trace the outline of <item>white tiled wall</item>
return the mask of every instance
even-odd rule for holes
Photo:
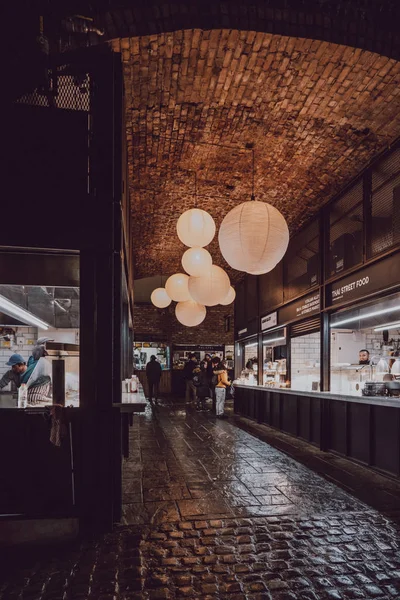
[[[38,337],[38,331],[36,327],[15,327],[15,336],[14,341],[9,347],[5,347],[1,339],[0,342],[0,378],[11,368],[5,365],[12,353],[19,353],[27,361],[32,352],[33,346]],[[23,344],[17,344],[17,338],[23,338]],[[6,390],[10,388],[10,384],[4,389]]]
[[[304,391],[312,391],[312,381],[319,382],[320,374],[319,375],[320,367],[320,333],[316,332],[308,335],[297,337],[291,339],[291,388]]]

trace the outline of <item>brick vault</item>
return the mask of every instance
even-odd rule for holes
[[[298,228],[362,169],[369,160],[397,138],[400,131],[400,62],[369,51],[324,41],[229,29],[190,30],[115,39],[111,42],[114,49],[122,53],[126,93],[126,127],[129,157],[129,177],[134,226],[136,277],[140,278],[160,272],[171,273],[178,269],[184,248],[176,236],[175,225],[180,213],[194,205],[194,171],[198,180],[198,206],[210,211],[218,225],[226,213],[235,205],[251,197],[251,145],[256,149],[256,197],[276,206],[286,216],[292,233]],[[217,264],[226,267],[215,240],[210,249]]]

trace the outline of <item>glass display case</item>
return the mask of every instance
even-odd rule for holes
[[[288,387],[287,374],[287,357],[286,334],[286,328],[282,328],[263,335],[263,365],[262,384],[267,387]]]
[[[348,395],[378,396],[383,395],[398,396],[400,392],[400,363],[397,359],[400,353],[400,294],[394,294],[379,300],[336,312],[331,317],[331,367],[330,392]]]
[[[158,342],[134,342],[134,351],[133,355],[134,365],[135,370],[146,370],[146,365],[150,360],[151,356],[155,355],[157,360],[161,365],[162,369],[166,370],[170,369],[170,351],[169,347],[166,343]]]

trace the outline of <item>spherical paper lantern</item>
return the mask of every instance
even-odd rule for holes
[[[164,308],[168,307],[171,303],[171,299],[164,288],[157,288],[152,292],[151,297],[151,303],[158,308]]]
[[[194,276],[200,276],[204,275],[208,272],[212,265],[212,258],[210,253],[206,249],[198,247],[193,247],[185,251],[182,258],[182,265],[185,270],[189,275]]]
[[[177,320],[182,324],[188,327],[196,326],[203,322],[206,316],[206,310],[205,306],[198,303],[192,300],[189,300],[184,302],[180,302],[176,305],[175,312]]]
[[[220,302],[220,304],[225,306],[230,304],[235,300],[236,294],[236,293],[233,287],[231,285],[228,292],[228,293],[224,301]]]
[[[253,274],[262,274],[271,271],[285,254],[289,240],[289,231],[283,215],[275,208],[268,203],[256,201],[250,201],[241,204],[234,208],[225,216],[219,231],[219,244],[222,255],[230,266],[240,271],[244,271]]]
[[[214,238],[216,230],[215,222],[209,213],[201,209],[194,208],[184,212],[179,218],[177,224],[177,233],[179,238],[186,246],[193,247],[203,247],[209,244]]]
[[[188,288],[188,283],[189,279],[188,275],[181,273],[176,273],[168,278],[165,284],[165,288],[168,295],[171,299],[177,302],[184,302],[190,299],[190,296]]]
[[[212,265],[207,274],[200,277],[189,277],[189,292],[192,299],[206,306],[214,306],[224,301],[229,291],[230,285],[230,281],[228,276],[224,270],[216,265]]]

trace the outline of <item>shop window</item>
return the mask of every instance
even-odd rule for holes
[[[286,328],[281,328],[263,335],[263,386],[280,388],[287,387],[288,383],[287,378],[287,361]]]
[[[400,147],[376,164],[372,171],[372,181],[370,242],[368,250],[369,257],[373,257],[389,249],[393,246],[400,244]]]
[[[361,396],[400,395],[400,294],[394,294],[383,299],[354,308],[337,312],[331,316],[331,381],[330,386],[331,392],[336,393]]]
[[[302,294],[319,283],[319,220],[317,218],[290,241],[288,249],[284,259],[284,298],[286,302]]]
[[[329,252],[327,256],[327,265],[326,265],[328,276],[332,276],[336,274],[347,270],[361,263],[363,255],[363,182],[361,178],[352,188],[336,201],[329,206]]]
[[[0,317],[2,325],[0,333],[0,378],[11,368],[5,364],[13,353],[21,355],[28,367],[29,377],[27,381],[28,397],[28,404],[43,405],[55,403],[61,403],[67,406],[79,406],[79,343],[80,291],[78,287],[56,287],[9,285],[0,285]],[[18,391],[14,380],[3,388],[0,403],[8,402],[9,406],[16,406]]]
[[[137,370],[145,370],[147,364],[153,355],[156,356],[157,361],[161,364],[162,369],[166,370],[170,369],[170,348],[166,343],[156,342],[134,342],[134,352],[133,356],[134,360],[134,368]]]
[[[297,330],[292,327],[290,346],[290,362],[291,368],[290,385],[292,389],[302,391],[320,391],[320,331],[313,329],[318,320],[312,320],[303,322],[303,326]],[[299,331],[304,331],[303,335],[295,335]]]
[[[258,343],[257,338],[251,338],[241,343],[238,352],[238,360],[242,360],[242,368],[240,376],[240,382],[252,385],[258,385]]]

